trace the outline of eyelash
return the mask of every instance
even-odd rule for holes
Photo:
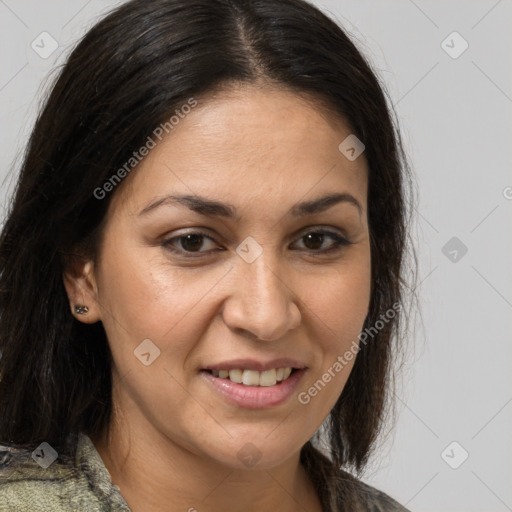
[[[191,235],[198,235],[208,239],[216,243],[212,237],[206,233],[199,231],[194,231],[171,238],[163,242],[162,244],[167,250],[187,258],[199,258],[205,255],[210,255],[214,252],[220,252],[218,251],[185,251],[177,248],[172,245],[173,241],[179,240]],[[326,230],[319,229],[306,232],[302,236],[297,239],[300,240],[310,234],[317,234],[326,235],[334,240],[333,246],[322,250],[312,250],[304,249],[309,252],[310,252],[314,255],[324,255],[340,249],[345,246],[352,245],[352,242],[334,232]]]

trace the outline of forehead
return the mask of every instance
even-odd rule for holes
[[[367,164],[363,154],[352,162],[337,147],[351,132],[349,126],[339,117],[329,112],[324,105],[313,98],[282,89],[245,86],[218,91],[197,99],[197,106],[181,115],[168,134],[161,139],[127,179],[132,185],[118,191],[123,204],[129,205],[132,210],[143,207],[142,203],[161,194],[176,192],[214,196],[241,206],[257,200],[262,208],[269,202],[293,201],[330,190],[347,191],[356,195],[366,210]]]

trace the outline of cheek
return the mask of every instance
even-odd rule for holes
[[[353,263],[340,266],[336,272],[332,272],[324,278],[313,276],[303,283],[316,292],[309,294],[308,307],[312,312],[311,321],[316,327],[310,338],[316,340],[316,363],[313,371],[302,387],[302,394],[298,396],[300,404],[311,404],[319,417],[325,417],[333,407],[342,391],[353,367],[358,351],[359,341],[358,337],[362,329],[368,312],[371,290],[371,265],[367,253],[362,253]]]
[[[326,338],[325,348],[334,349],[343,347],[349,339],[357,338],[368,312],[371,292],[371,268],[369,252],[359,251],[353,258],[321,277],[311,276],[305,284],[312,292],[305,293],[312,308],[331,335]]]
[[[114,358],[119,362],[123,359],[128,364],[134,364],[132,352],[144,339],[149,339],[163,352],[171,343],[173,359],[179,361],[187,352],[195,340],[199,339],[209,317],[204,312],[205,304],[211,301],[215,293],[215,287],[222,282],[222,278],[230,268],[220,265],[207,271],[196,269],[177,269],[165,260],[165,255],[158,254],[158,250],[150,251],[146,248],[108,251],[109,247],[106,247],[100,274],[102,308],[105,314],[102,319],[111,347]],[[148,257],[149,252],[155,253]]]

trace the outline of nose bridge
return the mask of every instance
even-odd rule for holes
[[[247,282],[251,283],[251,291],[254,297],[254,303],[264,305],[282,306],[287,300],[286,288],[279,276],[279,267],[271,264],[270,258],[262,256],[249,265],[243,265],[243,279]]]
[[[232,328],[242,329],[263,340],[270,341],[281,338],[288,330],[296,328],[300,323],[300,314],[294,298],[294,294],[285,283],[284,279],[279,274],[281,267],[277,258],[269,250],[265,250],[250,263],[241,257],[234,270],[235,280],[230,298],[224,312],[224,318],[227,324]]]

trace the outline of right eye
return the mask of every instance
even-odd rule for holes
[[[191,232],[176,236],[164,241],[162,245],[167,249],[174,253],[187,257],[200,257],[202,253],[218,252],[213,250],[203,251],[199,250],[204,244],[206,240],[216,243],[215,242],[212,237],[202,232]],[[192,255],[198,252],[198,256]],[[180,245],[181,247],[176,247],[176,245]]]

